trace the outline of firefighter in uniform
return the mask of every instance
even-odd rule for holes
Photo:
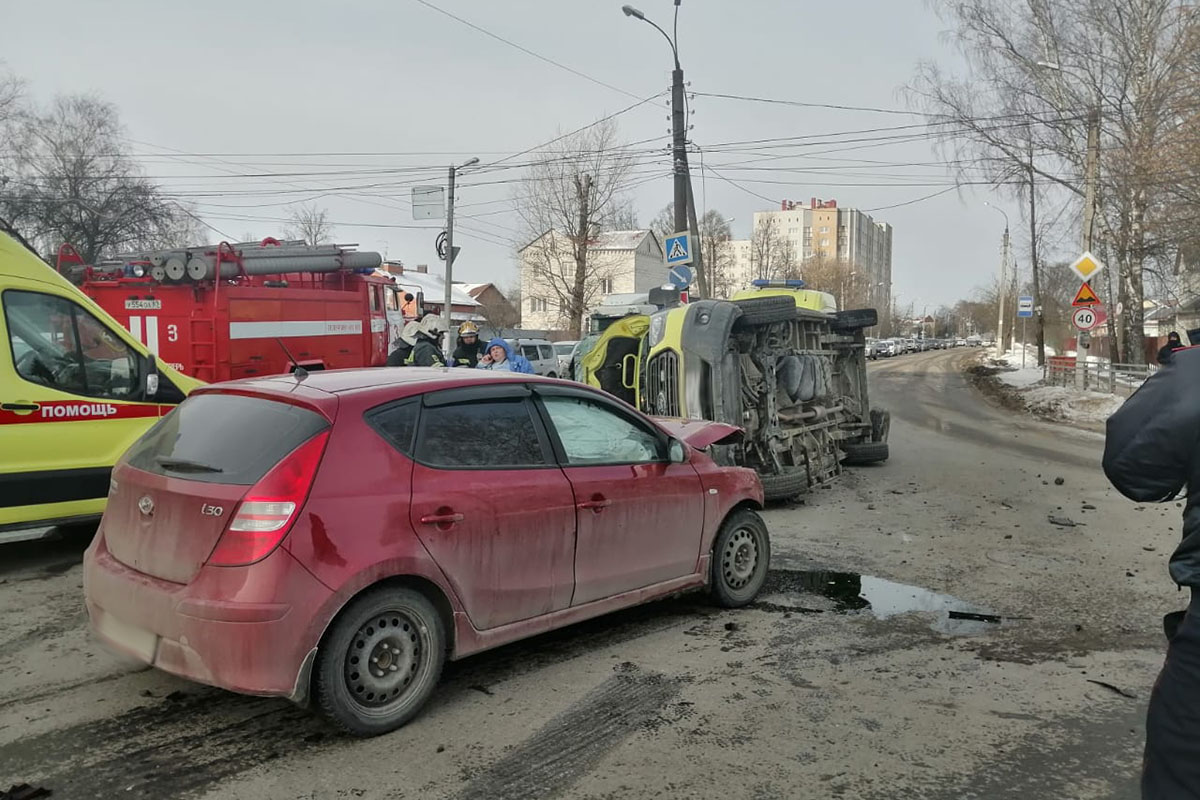
[[[452,355],[452,366],[475,368],[484,350],[484,344],[479,337],[479,328],[474,322],[468,321],[461,324],[458,330],[457,346]]]
[[[415,337],[416,342],[407,359],[407,364],[411,366],[436,367],[445,367],[446,363],[441,348],[441,342],[445,329],[440,317],[433,314],[428,314],[421,321]]]

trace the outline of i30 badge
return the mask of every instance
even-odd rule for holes
[[[148,516],[153,514],[154,510],[154,503],[150,496],[142,496],[138,502],[138,507],[141,513]]]

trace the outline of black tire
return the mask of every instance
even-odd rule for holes
[[[315,694],[319,709],[345,731],[357,736],[374,736],[399,728],[419,712],[437,685],[446,656],[446,636],[442,619],[433,605],[423,594],[409,588],[381,586],[367,591],[355,599],[340,613],[319,649],[315,671]],[[373,657],[388,660],[380,673]]]
[[[788,500],[808,490],[807,473],[800,471],[796,471],[775,475],[759,475],[764,492],[764,499],[768,501]]]
[[[882,409],[873,409],[870,411],[871,433],[871,438],[872,442],[887,442],[890,432],[890,425],[891,419],[890,412]]]
[[[717,603],[726,608],[744,607],[755,599],[766,580],[770,559],[770,541],[766,525],[757,513],[748,509],[740,509],[726,518],[715,540],[712,557],[710,580],[711,593]]]
[[[735,326],[763,325],[790,320],[796,317],[796,307],[795,302],[791,297],[777,296],[744,299],[735,301],[743,313],[735,322]]]
[[[872,327],[878,324],[878,314],[875,308],[839,311],[835,313],[835,320],[832,326],[835,330],[844,331]]]
[[[554,372],[549,372],[546,377],[554,379],[558,377],[558,375]]]
[[[885,442],[867,442],[863,443],[843,443],[841,447],[844,453],[842,463],[846,465],[857,466],[879,463],[886,461],[889,456],[889,445]]]

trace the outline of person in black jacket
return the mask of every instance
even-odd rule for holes
[[[1169,502],[1187,487],[1187,498],[1183,516],[1182,541],[1171,557],[1168,571],[1177,585],[1192,590],[1187,612],[1167,615],[1163,624],[1169,640],[1166,660],[1151,695],[1146,726],[1147,734],[1142,783],[1143,800],[1181,800],[1200,798],[1200,594],[1196,591],[1200,584],[1200,446],[1200,348],[1183,348],[1170,353],[1171,366],[1156,373],[1108,420],[1103,466],[1106,476],[1123,495],[1138,502]]]
[[[484,344],[479,337],[479,328],[474,322],[468,321],[461,324],[458,330],[457,345],[451,357],[453,367],[466,367],[474,369],[477,365],[484,351]]]
[[[1179,332],[1171,331],[1168,335],[1168,342],[1158,351],[1157,360],[1160,365],[1165,365],[1171,362],[1171,357],[1173,352],[1183,347],[1181,342]]]
[[[421,320],[419,329],[415,337],[415,344],[407,362],[412,366],[431,367],[445,367],[446,363],[441,347],[441,341],[445,328],[440,317],[433,314],[428,314]]]

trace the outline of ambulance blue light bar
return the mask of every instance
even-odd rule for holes
[[[807,285],[803,279],[786,279],[782,280],[756,279],[751,281],[752,286],[756,288],[779,288],[802,289]]]

